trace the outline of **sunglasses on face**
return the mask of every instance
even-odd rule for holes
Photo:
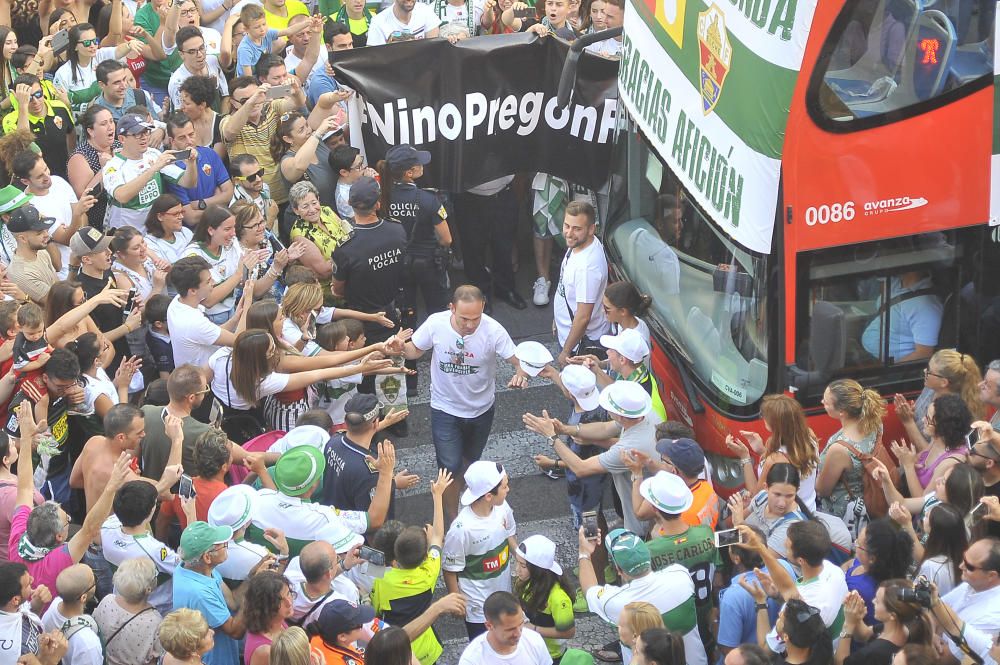
[[[96,39],[90,39],[80,40],[80,44],[85,47],[97,46],[100,42]]]
[[[41,99],[45,96],[42,90],[39,90],[32,93],[31,93],[30,97],[34,99]]]
[[[257,172],[249,174],[245,176],[239,176],[248,182],[252,182],[264,176],[265,170],[264,168],[260,168]]]

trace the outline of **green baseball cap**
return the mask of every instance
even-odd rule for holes
[[[323,453],[319,449],[312,446],[298,446],[287,451],[280,457],[274,467],[274,480],[279,492],[285,495],[294,497],[303,495],[318,481],[322,480],[325,468],[325,459]]]
[[[0,214],[8,213],[18,208],[31,201],[34,197],[32,194],[24,192],[13,185],[8,185],[0,189]]]
[[[630,576],[635,576],[651,570],[651,555],[645,542],[637,535],[624,529],[618,528],[608,533],[605,539],[605,545],[614,563],[626,574]]]
[[[180,543],[181,555],[184,561],[193,561],[198,559],[216,545],[229,542],[233,536],[233,529],[228,526],[212,526],[203,521],[196,521],[189,524],[184,530],[181,536]]]

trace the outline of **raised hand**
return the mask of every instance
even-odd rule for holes
[[[907,425],[914,422],[915,412],[914,403],[907,400],[902,395],[897,393],[894,396],[893,400],[897,416],[903,425]]]
[[[444,469],[439,469],[437,477],[431,484],[431,493],[435,496],[442,496],[448,486],[452,484],[453,480],[453,476],[451,472]]]
[[[394,476],[394,481],[398,489],[408,489],[415,486],[419,483],[420,478],[418,475],[409,473],[408,469],[403,469]]]
[[[369,456],[365,459],[374,464],[380,475],[384,473],[390,474],[394,471],[396,463],[396,455],[394,445],[387,439],[378,444],[378,458],[374,459]]]
[[[906,440],[900,441],[893,441],[890,446],[892,452],[897,458],[901,466],[914,465],[917,455],[915,450]]]

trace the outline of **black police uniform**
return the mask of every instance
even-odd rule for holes
[[[450,298],[450,287],[447,269],[449,250],[439,246],[434,229],[436,225],[446,223],[447,215],[444,204],[434,193],[418,188],[414,183],[397,183],[393,185],[390,198],[389,217],[402,223],[407,234],[408,244],[404,260],[406,274],[401,305],[404,327],[417,328],[417,292],[422,293],[427,314],[433,313],[447,309]]]
[[[350,238],[335,249],[332,257],[336,266],[335,280],[345,282],[345,297],[349,308],[369,313],[383,311],[395,321],[399,322],[399,294],[404,282],[403,257],[407,242],[406,232],[400,223],[389,220],[380,219],[376,224],[357,224]],[[395,331],[373,322],[365,322],[366,336],[370,343],[386,341]]]

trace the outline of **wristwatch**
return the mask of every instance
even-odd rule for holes
[[[198,201],[197,208],[199,210],[204,210],[208,207],[204,199],[202,199]]]
[[[768,610],[768,605],[765,603],[757,603],[754,608],[758,611],[764,610]]]

